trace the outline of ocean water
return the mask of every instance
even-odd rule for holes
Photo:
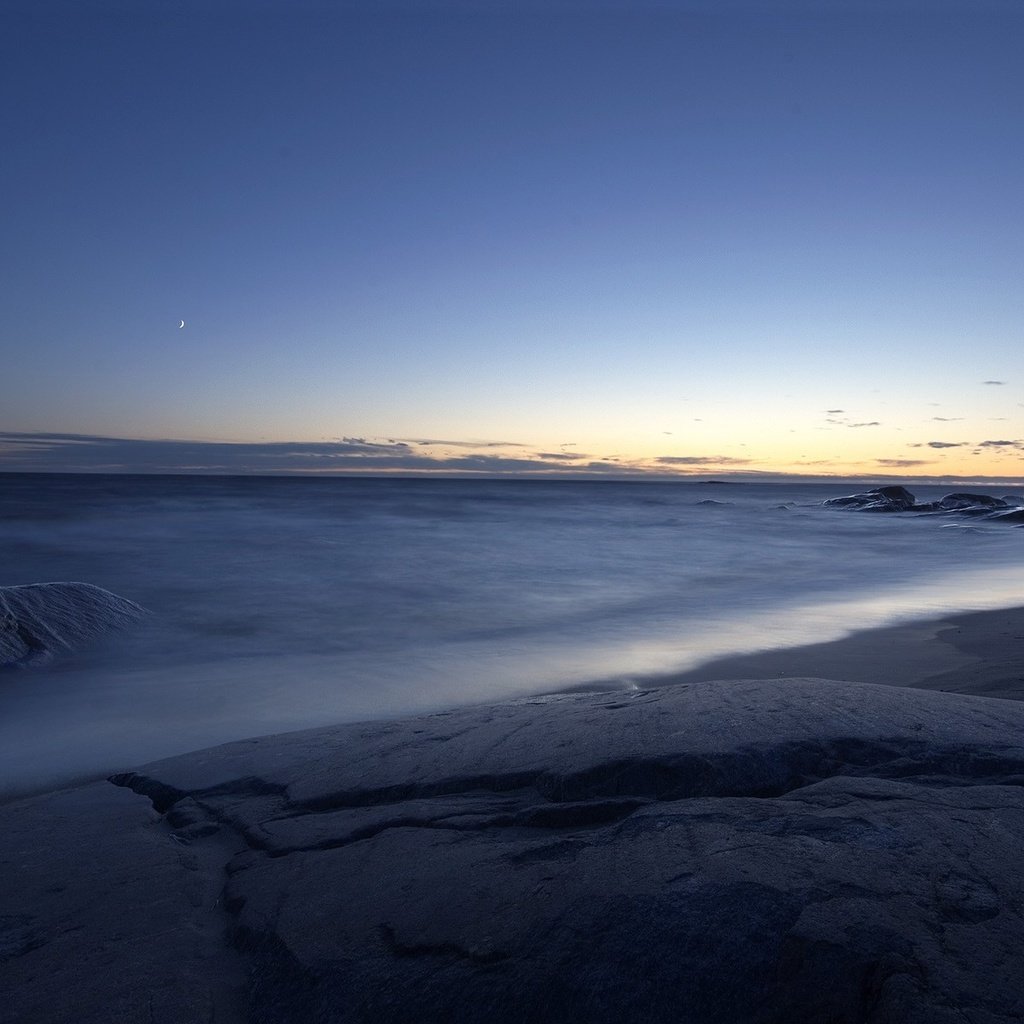
[[[649,675],[690,668],[723,655],[837,638],[855,629],[944,613],[1024,604],[1024,530],[950,516],[882,515],[822,507],[823,499],[857,490],[856,485],[580,481],[2,475],[0,479],[0,586],[76,579],[106,588],[145,606],[142,623],[43,667],[0,673],[0,795],[21,793],[246,736],[500,700],[597,681],[628,688]],[[914,487],[919,500],[937,498],[950,488]]]

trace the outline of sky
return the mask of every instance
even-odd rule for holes
[[[444,472],[573,475],[774,475],[1024,478],[1024,5],[1017,0],[618,2],[332,2],[296,0],[6,0],[0,13],[1,160],[0,165],[0,470],[251,472]]]

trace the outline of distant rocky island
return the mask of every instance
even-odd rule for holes
[[[964,492],[951,493],[936,501],[928,502],[918,502],[914,494],[901,485],[891,485],[872,489],[864,492],[825,500],[822,505],[871,512],[891,513],[946,514],[994,520],[1010,523],[1024,523],[1024,507],[1018,499],[1009,496],[1000,498],[985,494]]]

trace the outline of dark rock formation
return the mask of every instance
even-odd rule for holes
[[[934,502],[918,503],[912,493],[901,486],[887,486],[852,495],[824,500],[822,505],[874,512],[913,512],[921,514],[932,513],[984,518],[1004,522],[1024,522],[1024,508],[1012,507],[1007,500],[988,495],[963,492],[949,494]]]
[[[993,513],[989,518],[995,521],[1007,523],[1024,523],[1024,508],[1016,508],[1006,511],[998,511]]]
[[[203,847],[178,843],[133,793],[99,782],[0,806],[0,1024],[242,1024],[247,963],[223,942],[224,916],[217,902],[223,883],[223,863],[232,850],[217,848],[215,836]]]
[[[891,512],[906,511],[915,508],[915,496],[902,486],[886,486],[857,494],[824,500],[823,505],[854,508],[864,511]]]
[[[26,664],[45,659],[58,651],[70,650],[110,629],[122,627],[136,620],[142,612],[138,605],[96,586],[72,581],[0,588],[0,667]]]
[[[1009,507],[1007,502],[1002,499],[983,494],[965,493],[954,493],[945,496],[933,504],[935,508],[945,510],[958,510],[979,508],[992,509],[1001,509]]]
[[[117,826],[111,793],[138,800],[105,784],[0,808],[7,932],[0,936],[0,986],[13,995],[7,1020],[90,1022],[123,1019],[232,1021],[222,985],[244,990],[246,1020],[268,1024],[307,1022],[680,1022],[684,1024],[960,1024],[1008,1024],[1024,1019],[1024,904],[1018,870],[1024,831],[1024,707],[1017,703],[868,685],[800,679],[693,684],[621,695],[560,695],[398,721],[337,727],[236,743],[155,764],[111,780],[149,798],[160,817],[144,825],[143,802]],[[218,917],[235,951],[213,942]],[[85,893],[75,886],[97,859]]]

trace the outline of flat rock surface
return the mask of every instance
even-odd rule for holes
[[[244,1020],[246,962],[224,942],[223,913],[218,903],[223,885],[223,862],[232,853],[209,842],[204,850],[177,843],[151,807],[130,792],[102,782],[0,806],[0,1021],[4,1024],[46,1024],[53,1021],[80,1024],[144,1024],[148,1022],[232,1022]]]
[[[0,959],[0,987],[17,991],[33,1022],[81,1020],[44,979],[72,977],[89,1001],[156,989],[166,996],[142,1021],[230,1020],[240,998],[251,1022],[513,1022],[608,1021],[992,1024],[1024,1020],[1024,893],[1018,868],[1024,836],[1024,705],[1015,702],[819,679],[690,683],[629,694],[558,695],[398,721],[344,726],[236,743],[157,763],[102,784],[0,807],[0,834],[34,855],[4,856],[4,877],[14,886],[1,911],[13,922]],[[110,947],[111,907],[127,922],[158,920],[161,934]],[[204,1015],[172,998],[201,992]],[[88,972],[66,966],[92,955]],[[112,959],[95,962],[98,942]],[[233,955],[247,967],[232,974]]]

